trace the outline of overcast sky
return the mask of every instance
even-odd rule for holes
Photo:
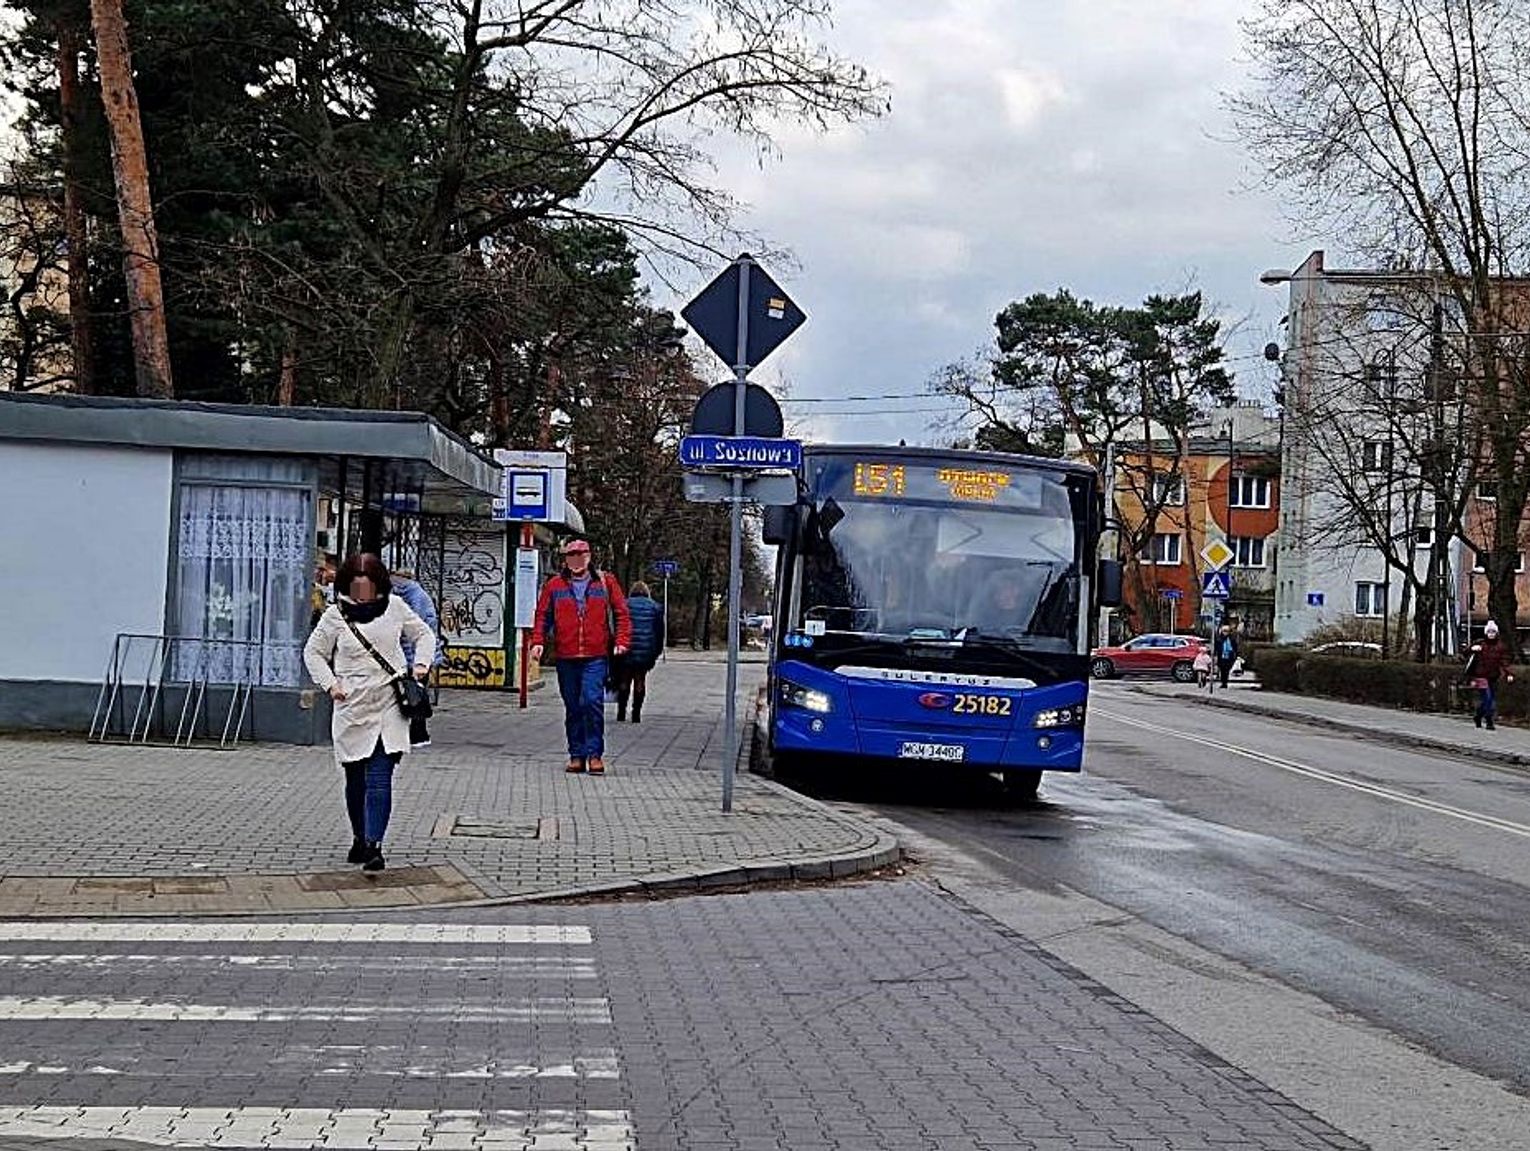
[[[1257,275],[1271,266],[1293,267],[1314,244],[1302,243],[1233,141],[1221,94],[1240,85],[1246,68],[1238,25],[1251,0],[836,0],[832,46],[880,74],[892,85],[892,114],[879,121],[820,136],[794,130],[779,139],[785,157],[761,167],[748,155],[724,156],[721,183],[750,205],[746,225],[791,251],[801,266],[777,277],[811,318],[755,377],[766,384],[784,378],[793,398],[922,392],[933,370],[991,341],[993,315],[1012,299],[1065,286],[1100,303],[1134,304],[1150,293],[1199,286],[1225,317],[1246,327],[1230,346],[1244,393],[1267,396],[1272,369],[1257,354],[1276,333],[1285,289],[1260,286]],[[786,407],[812,439],[929,443],[934,398]],[[707,365],[726,373],[703,348]],[[661,289],[659,303],[679,304]]]

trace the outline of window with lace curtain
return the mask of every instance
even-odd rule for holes
[[[309,623],[309,594],[315,557],[314,470],[310,462],[281,457],[189,455],[179,457],[174,601],[171,614],[178,636],[205,642],[181,642],[174,651],[177,678],[198,679],[204,671],[212,683],[250,682],[264,686],[299,686],[302,682],[301,648]]]

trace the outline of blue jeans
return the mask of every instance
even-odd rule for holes
[[[392,775],[399,756],[385,752],[380,739],[371,756],[365,760],[345,763],[345,795],[348,815],[354,839],[380,844],[386,832],[391,812]]]
[[[1496,701],[1495,697],[1496,681],[1487,679],[1486,685],[1480,689],[1478,708],[1476,714],[1477,719],[1492,723],[1495,716]]]
[[[585,758],[604,755],[604,694],[609,661],[604,658],[559,660],[556,665],[560,695],[565,707],[565,724],[569,757]]]

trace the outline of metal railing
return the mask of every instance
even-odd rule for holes
[[[255,689],[262,681],[269,642],[119,632],[116,636],[88,734],[91,742],[121,742],[189,748],[201,741],[221,749],[232,749],[244,734]],[[208,698],[221,696],[225,689],[229,695],[219,728]]]

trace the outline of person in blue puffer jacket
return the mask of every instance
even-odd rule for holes
[[[622,722],[627,719],[629,700],[631,705],[631,722],[640,724],[643,704],[646,693],[646,677],[658,660],[665,643],[665,622],[663,609],[652,597],[651,590],[645,582],[637,581],[630,588],[628,603],[632,627],[632,641],[629,651],[617,661],[615,680],[618,706],[617,719]]]

